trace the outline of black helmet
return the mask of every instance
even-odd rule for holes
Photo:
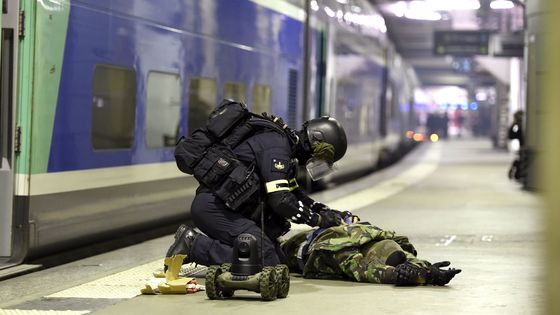
[[[344,155],[347,149],[347,138],[344,130],[337,120],[328,116],[324,116],[312,119],[304,123],[303,126],[304,131],[311,146],[316,141],[322,141],[331,144],[334,148],[334,162],[340,160]]]

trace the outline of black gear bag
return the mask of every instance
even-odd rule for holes
[[[268,128],[284,133],[285,127],[281,127],[276,123],[257,115],[250,113],[244,104],[225,99],[209,116],[205,127],[196,130],[189,136],[180,138],[174,153],[178,168],[183,172],[194,176],[200,183],[213,191],[230,209],[235,210],[255,193],[259,189],[260,180],[256,172],[254,164],[247,166],[238,160],[232,150],[238,144],[259,129]]]
[[[212,145],[221,141],[226,133],[230,131],[234,128],[242,121],[250,117],[250,113],[246,108],[245,104],[236,102],[229,100],[224,100],[209,116],[205,127],[195,130],[190,136],[181,138],[176,146],[175,153],[175,157],[178,168],[183,172],[191,175],[195,175],[195,169],[198,164]]]

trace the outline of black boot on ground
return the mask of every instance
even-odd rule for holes
[[[193,229],[185,225],[181,225],[178,229],[175,234],[175,239],[173,243],[169,248],[166,254],[166,257],[171,257],[177,255],[185,255],[185,264],[189,259],[189,255],[193,244],[198,235],[200,234]]]

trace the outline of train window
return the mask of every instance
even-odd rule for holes
[[[180,118],[181,92],[180,76],[176,74],[165,73],[161,72],[150,72],[148,75],[147,88],[146,114],[146,128],[145,133],[147,147],[163,147],[174,146],[178,139]]]
[[[270,87],[263,85],[255,85],[253,89],[252,98],[252,111],[255,113],[260,114],[264,112],[271,113],[271,91]]]
[[[111,149],[122,149],[131,148],[134,140],[135,115],[136,99],[136,76],[134,70],[106,65],[97,65],[94,71],[93,80],[92,121],[92,144],[94,149],[102,150]]]
[[[190,80],[189,89],[189,104],[188,133],[190,134],[195,130],[203,126],[205,123],[210,113],[212,112],[216,105],[216,83],[214,80],[205,78],[194,78]]]
[[[241,102],[246,102],[246,88],[244,84],[243,83],[235,82],[226,82],[224,86],[224,98],[226,99],[230,99]]]

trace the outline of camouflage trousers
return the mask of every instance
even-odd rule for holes
[[[326,276],[326,269],[331,269],[330,271],[355,281],[383,284],[391,284],[395,282],[393,277],[394,267],[386,264],[387,258],[398,250],[404,253],[407,261],[421,267],[428,267],[431,263],[419,259],[411,253],[403,250],[399,244],[393,240],[382,240],[375,242],[371,242],[358,248],[350,248],[335,252],[324,252],[313,261],[307,261],[316,266],[317,270],[323,275],[322,277]],[[321,267],[321,265],[326,266],[330,266],[327,268]]]

